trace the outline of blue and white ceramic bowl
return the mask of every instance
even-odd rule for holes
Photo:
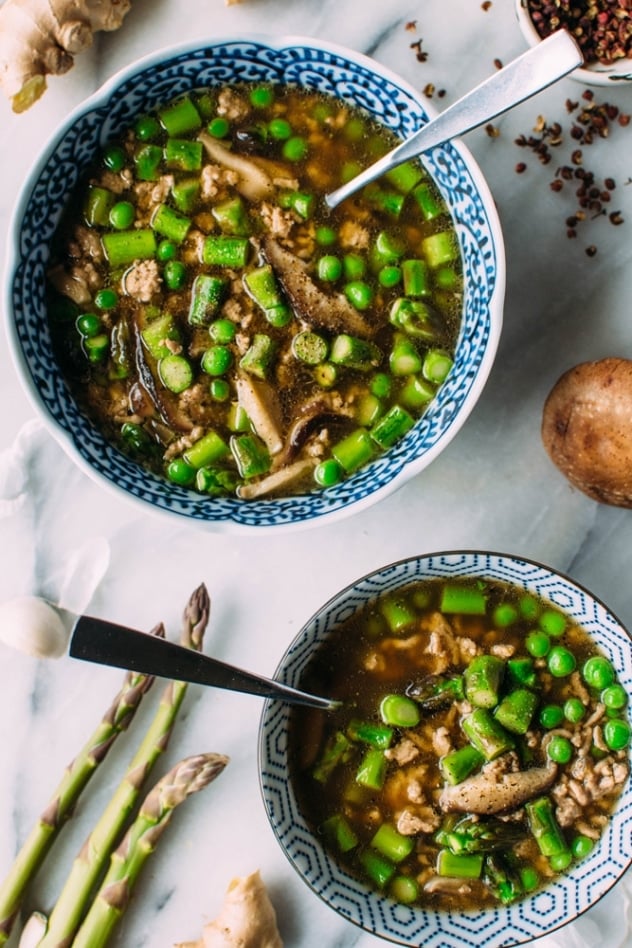
[[[212,500],[148,474],[107,443],[76,407],[52,354],[44,297],[45,274],[49,253],[48,246],[69,194],[101,145],[129,126],[135,116],[192,88],[244,81],[270,81],[320,89],[363,107],[404,139],[429,120],[427,108],[413,88],[374,61],[336,46],[302,38],[253,36],[237,39],[214,39],[157,53],[121,71],[71,115],[41,155],[26,181],[14,215],[5,287],[9,335],[19,373],[34,404],[68,453],[86,472],[123,495],[141,502],[146,509],[173,513],[217,530],[295,527],[318,522],[365,507],[395,489],[430,463],[457,433],[477,401],[492,366],[501,328],[505,278],[504,252],[500,227],[489,189],[468,151],[457,142],[436,148],[424,161],[446,200],[457,226],[466,277],[464,311],[454,368],[428,412],[400,444],[342,484],[321,492],[279,500],[241,501],[231,498]]]
[[[262,714],[259,743],[259,769],[263,801],[274,833],[291,864],[316,895],[340,915],[369,932],[398,944],[433,948],[506,948],[548,935],[577,918],[610,890],[632,864],[632,787],[628,780],[607,830],[592,854],[547,888],[511,906],[470,912],[439,912],[402,905],[368,887],[337,864],[310,829],[300,809],[291,783],[287,739],[290,708],[281,702],[267,701]],[[274,677],[289,686],[299,687],[305,669],[316,650],[325,643],[331,631],[383,593],[422,579],[449,577],[476,577],[510,583],[549,601],[580,623],[615,666],[621,684],[632,694],[632,644],[630,634],[604,604],[570,579],[540,564],[514,556],[485,552],[460,551],[426,555],[400,561],[367,575],[332,598],[305,625],[282,658]]]

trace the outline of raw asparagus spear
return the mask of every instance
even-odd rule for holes
[[[122,780],[75,860],[49,920],[47,933],[40,943],[40,948],[59,948],[70,944],[90,901],[94,889],[103,873],[113,848],[118,842],[127,820],[138,800],[142,785],[167,745],[180,707],[187,689],[186,682],[172,681],[166,686],[156,713]],[[209,596],[203,583],[193,593],[184,611],[181,645],[200,651],[210,611]]]
[[[37,872],[60,830],[70,816],[81,793],[98,766],[105,757],[119,733],[127,728],[132,719],[143,696],[153,682],[152,677],[130,672],[126,675],[121,689],[101,721],[80,752],[66,770],[63,777],[38,821],[23,844],[6,878],[0,887],[0,946],[7,942],[17,915],[26,887]],[[152,630],[152,634],[164,637],[164,626],[160,624]]]
[[[109,869],[84,921],[72,943],[73,948],[102,948],[106,945],[114,927],[127,907],[134,885],[143,866],[155,848],[159,838],[171,819],[174,809],[190,795],[202,789],[220,774],[228,762],[228,757],[211,753],[187,758],[178,764],[150,791],[122,842],[112,855]]]

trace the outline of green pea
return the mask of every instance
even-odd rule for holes
[[[135,210],[133,204],[127,201],[121,201],[114,204],[111,209],[109,215],[109,222],[115,229],[122,230],[126,230],[130,228],[134,220],[135,214]]]
[[[136,137],[141,141],[146,142],[154,140],[160,135],[161,127],[158,121],[154,116],[147,115],[139,118],[136,123],[135,128]]]
[[[166,286],[171,290],[176,290],[182,288],[186,280],[186,268],[183,263],[177,260],[169,260],[165,265],[163,275]]]
[[[209,392],[214,401],[222,402],[226,401],[230,395],[230,385],[225,379],[219,378],[214,378],[210,380],[209,388]]]
[[[570,697],[565,702],[563,707],[565,719],[572,723],[577,723],[582,720],[586,713],[586,708],[580,699],[575,697]]]
[[[605,656],[591,656],[585,663],[582,669],[582,675],[586,683],[591,687],[602,690],[613,684],[615,680],[615,671],[610,661]]]
[[[345,137],[350,141],[358,141],[363,137],[366,127],[364,121],[358,117],[354,117],[345,123],[344,130]]]
[[[124,168],[126,161],[126,154],[123,148],[117,145],[107,146],[103,154],[103,163],[105,167],[114,172],[119,172]]]
[[[83,338],[83,347],[88,360],[93,363],[97,363],[103,361],[107,356],[109,349],[109,336],[105,333],[98,334]]]
[[[564,719],[564,713],[562,708],[559,705],[551,704],[545,706],[540,710],[539,719],[541,725],[548,730],[558,727],[561,725]]]
[[[343,479],[344,473],[340,464],[333,458],[329,458],[319,463],[314,470],[314,480],[322,487],[328,487],[333,486],[338,483]]]
[[[605,723],[603,730],[604,739],[607,745],[611,750],[616,751],[623,750],[629,745],[631,737],[631,729],[630,725],[626,720],[618,718],[612,718]]]
[[[549,652],[551,647],[551,643],[548,636],[545,632],[537,631],[532,631],[527,636],[525,640],[525,646],[528,652],[535,658],[544,658]]]
[[[219,318],[209,326],[209,334],[213,342],[222,345],[226,345],[234,341],[236,334],[236,326],[231,320],[224,318]]]
[[[292,128],[289,122],[282,118],[275,118],[270,121],[268,125],[268,130],[271,137],[277,140],[287,140],[292,134]]]
[[[90,338],[98,335],[101,331],[102,326],[100,318],[96,314],[90,313],[86,313],[79,316],[76,321],[76,326],[80,334],[85,338]]]
[[[520,870],[520,877],[524,890],[528,892],[536,889],[539,884],[539,876],[537,870],[530,866],[523,866]]]
[[[96,307],[101,310],[109,310],[115,308],[118,302],[118,294],[112,289],[106,288],[98,291],[95,295],[94,302]]]
[[[359,310],[366,310],[371,304],[373,300],[373,290],[369,284],[360,280],[348,282],[344,289],[345,295],[355,308]]]
[[[337,234],[334,229],[323,224],[316,229],[315,236],[316,243],[320,246],[327,247],[336,243],[337,239]]]
[[[398,266],[388,265],[381,268],[378,273],[378,280],[381,286],[385,288],[392,288],[401,282],[402,276],[402,271]]]
[[[590,854],[594,848],[595,841],[588,837],[583,835],[578,835],[571,841],[571,851],[574,857],[579,860],[584,858]]]
[[[274,101],[274,90],[268,86],[257,86],[251,90],[249,98],[252,106],[256,108],[268,108]]]
[[[343,259],[343,271],[346,280],[352,281],[362,279],[366,273],[366,262],[359,254],[353,253],[347,253]]]
[[[385,373],[379,373],[375,374],[372,378],[369,386],[372,394],[381,399],[389,398],[392,388],[392,380],[390,376]]]
[[[210,375],[216,376],[220,376],[226,373],[232,364],[233,358],[231,350],[225,346],[219,345],[215,345],[206,350],[203,355],[201,361],[201,367],[204,372]]]
[[[294,162],[302,160],[306,157],[308,150],[307,142],[300,136],[292,136],[284,142],[282,152],[283,156],[286,160]]]
[[[216,138],[225,138],[228,134],[230,130],[230,125],[227,119],[221,116],[216,116],[208,123],[207,130],[210,135]]]
[[[522,596],[519,602],[519,610],[524,619],[535,619],[539,612],[539,605],[537,599],[527,594]]]
[[[562,646],[554,646],[549,653],[547,661],[548,669],[553,676],[559,678],[568,676],[576,669],[576,660],[572,652]]]
[[[546,751],[548,758],[556,763],[565,764],[571,760],[573,753],[573,748],[571,742],[566,738],[561,735],[553,735],[547,745]]]
[[[167,478],[177,485],[184,486],[189,486],[194,482],[196,474],[196,469],[181,458],[174,458],[168,465],[166,471]]]
[[[562,872],[569,868],[572,861],[572,854],[569,850],[549,857],[549,862],[552,869],[556,872]]]
[[[501,603],[494,609],[492,618],[494,625],[498,628],[506,628],[514,623],[518,618],[518,612],[515,606],[510,603]]]
[[[342,275],[343,268],[342,263],[339,258],[333,255],[325,255],[318,260],[317,269],[317,274],[320,279],[324,281],[331,282],[337,281]]]
[[[156,253],[157,257],[160,262],[166,262],[175,259],[177,252],[177,248],[176,244],[169,240],[163,240],[158,245]]]
[[[276,328],[282,328],[289,324],[293,318],[293,313],[290,307],[284,304],[281,304],[265,311],[265,316],[268,323]]]
[[[566,626],[566,619],[563,614],[555,610],[549,609],[543,611],[539,618],[539,622],[540,628],[550,636],[555,638],[559,637],[564,633]]]
[[[615,683],[604,689],[601,695],[601,700],[608,710],[619,710],[625,707],[628,700],[626,690],[619,684]]]

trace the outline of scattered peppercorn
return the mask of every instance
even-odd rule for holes
[[[492,6],[492,0],[484,0],[484,1],[481,5],[482,11],[487,12]]]
[[[598,63],[608,66],[619,60],[632,56],[632,24],[630,0],[590,0],[582,3],[575,0],[527,0],[527,8],[534,26],[539,35],[544,38],[562,28],[567,29],[576,40],[581,49],[586,63]]]
[[[608,175],[600,185],[594,172],[584,167],[585,148],[594,142],[595,138],[606,139],[614,123],[624,127],[629,123],[630,116],[621,112],[617,106],[609,103],[597,103],[592,90],[586,89],[582,94],[580,102],[567,99],[565,105],[567,113],[573,117],[569,133],[572,144],[583,146],[573,148],[568,162],[558,166],[549,185],[551,191],[558,193],[564,190],[564,182],[575,182],[574,195],[577,201],[577,208],[573,214],[565,217],[566,234],[569,239],[576,238],[578,225],[586,220],[607,216],[610,223],[616,226],[625,223],[621,211],[617,210],[608,214],[604,206],[610,203],[616,186],[615,179]],[[515,139],[516,146],[530,149],[542,164],[546,165],[553,159],[552,149],[561,146],[564,141],[564,131],[560,122],[548,123],[541,114],[537,119],[531,135],[521,134]],[[522,174],[527,168],[526,162],[519,162],[515,167],[516,173]],[[594,256],[596,249],[592,244],[590,256]],[[625,0],[631,4],[632,0]]]
[[[501,60],[499,58],[495,58],[494,60],[494,64],[495,68],[499,70],[503,68],[503,64]]]
[[[422,49],[423,39],[420,39],[410,44],[411,49],[415,50],[417,60],[420,62],[426,62],[428,57],[428,53]]]
[[[586,254],[590,257],[594,257],[597,253],[597,248],[595,245],[591,245],[586,248]]]

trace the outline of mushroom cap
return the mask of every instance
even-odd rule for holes
[[[564,373],[555,384],[544,405],[541,433],[544,446],[552,461],[573,485],[596,501],[617,506],[632,507],[632,360],[610,357],[596,361],[581,363]]]

